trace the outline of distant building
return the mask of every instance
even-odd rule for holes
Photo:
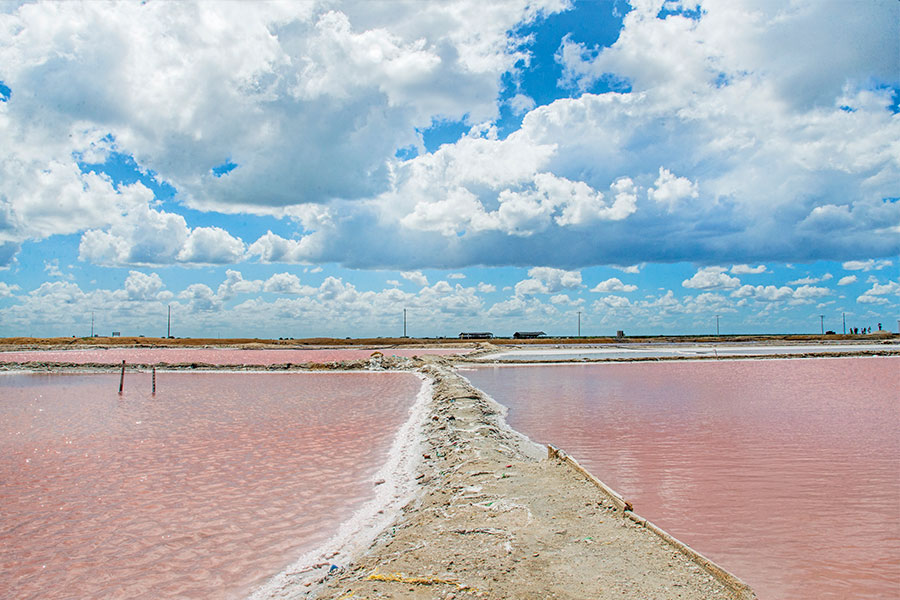
[[[459,335],[459,339],[491,339],[495,336],[490,332],[461,332]]]
[[[516,339],[533,339],[547,336],[546,333],[542,331],[537,332],[515,332],[513,336]]]

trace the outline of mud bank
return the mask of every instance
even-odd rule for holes
[[[412,370],[420,367],[425,363],[418,356],[410,357],[385,356],[380,352],[375,352],[367,359],[337,361],[261,364],[218,364],[198,362],[170,363],[166,362],[148,363],[127,363],[125,367],[126,373],[135,372],[149,372],[153,369],[160,371],[211,371],[234,372],[238,371],[259,372],[284,371],[338,371],[361,370]],[[0,371],[55,373],[108,373],[119,372],[122,366],[120,362],[83,362],[28,361],[26,362],[0,362]]]
[[[279,590],[278,598],[400,598],[423,599],[512,598],[755,599],[750,588],[633,515],[615,495],[605,491],[557,452],[551,454],[506,426],[502,408],[458,376],[445,360],[436,360],[421,370],[435,381],[423,432],[422,458],[416,478],[421,490],[402,510],[397,520],[377,537],[374,543],[347,565],[322,577],[319,584]]]

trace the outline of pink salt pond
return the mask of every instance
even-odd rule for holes
[[[612,364],[480,368],[462,373],[509,409],[508,423],[538,442],[556,444],[633,502],[636,511],[750,583],[762,600],[898,599],[900,592],[900,357]]]
[[[150,396],[150,375],[129,374],[125,393],[119,397],[117,375],[1,374],[0,384],[0,596],[7,598],[241,598],[300,556],[325,542],[357,509],[374,495],[373,476],[386,459],[399,426],[406,420],[422,382],[408,373],[166,373],[158,375],[158,393]]]
[[[387,356],[394,355],[404,357],[429,354],[438,355],[450,355],[470,352],[470,348],[374,348],[273,349],[193,348],[112,348],[81,350],[49,350],[0,352],[0,363],[46,362],[84,364],[90,363],[109,364],[119,364],[124,360],[129,364],[155,364],[202,363],[214,365],[258,365],[316,363],[324,363],[336,361],[368,359],[376,350]]]

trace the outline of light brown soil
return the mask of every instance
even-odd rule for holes
[[[754,598],[749,589],[732,590],[657,535],[626,517],[599,489],[560,460],[546,459],[546,452],[507,427],[496,404],[488,400],[445,365],[447,359],[433,359],[436,364],[423,370],[435,379],[435,389],[425,430],[426,441],[419,475],[422,493],[405,507],[399,519],[355,562],[325,578],[321,585],[284,590],[285,597],[343,599],[354,598],[467,599],[471,598],[572,599],[721,599]]]
[[[356,346],[378,348],[406,346],[463,347],[479,348],[484,344],[484,340],[462,340],[455,338],[333,338],[279,339],[235,338],[231,339],[203,338],[105,337],[70,337],[50,338],[8,337],[0,339],[0,350],[6,351],[40,349],[76,349],[112,347],[224,347],[245,349],[256,348],[299,348]],[[870,342],[900,339],[900,335],[885,331],[878,331],[870,334],[849,335],[776,335],[667,336],[591,337],[548,337],[533,339],[492,338],[488,343],[500,346],[542,344],[604,344],[657,343],[661,344],[680,343],[745,343],[750,342],[762,344],[799,343]]]

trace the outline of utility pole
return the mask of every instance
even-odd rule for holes
[[[720,315],[716,315],[716,335],[719,336],[719,321]]]
[[[403,337],[406,338],[407,336],[407,310],[405,307],[403,310]]]
[[[824,334],[824,315],[819,315],[820,316],[821,332],[823,336]]]
[[[843,330],[843,334],[846,335],[846,324],[845,313],[842,312],[842,318]]]
[[[578,316],[578,337],[581,337],[581,327],[580,329],[581,323],[581,311],[579,311],[577,312]]]
[[[171,336],[171,305],[168,305],[167,329],[167,338],[168,340]]]
[[[95,337],[94,336],[94,311],[91,311],[91,338]]]

